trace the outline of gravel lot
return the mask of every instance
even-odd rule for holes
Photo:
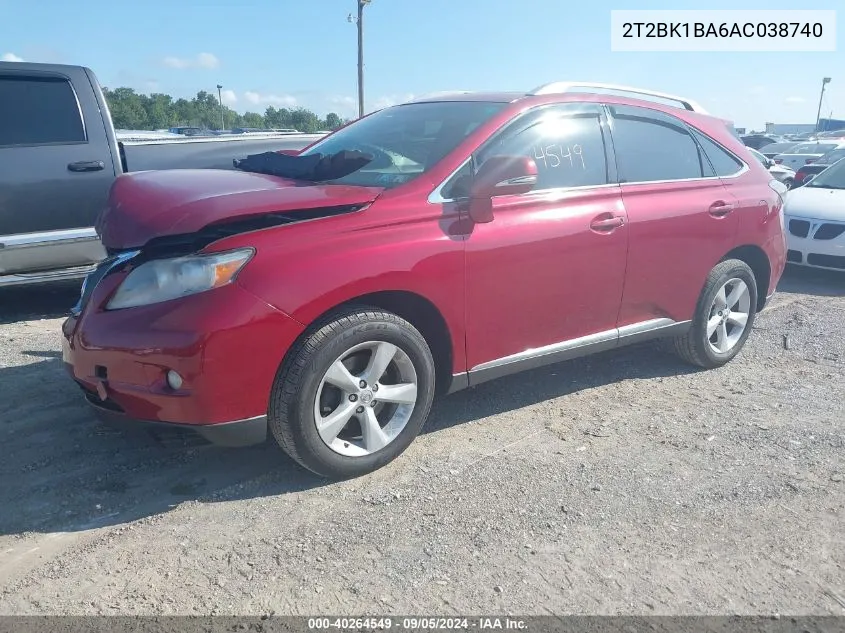
[[[59,336],[63,311],[76,300],[76,285],[0,291],[0,614],[402,614],[557,613],[614,614],[845,614],[845,372],[845,276],[789,270],[772,306],[760,316],[746,350],[730,366],[710,372],[694,371],[650,345],[612,352],[497,381],[438,401],[427,429],[403,457],[374,475],[342,483],[327,483],[299,469],[276,448],[220,449],[180,435],[158,439],[129,435],[96,424],[61,367]]]

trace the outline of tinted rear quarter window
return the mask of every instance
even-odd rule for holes
[[[69,82],[65,79],[0,76],[0,146],[85,142],[86,138],[84,127],[76,96]]]
[[[726,177],[734,175],[743,169],[743,163],[711,139],[697,130],[692,130],[692,134],[699,143],[714,169],[717,176]]]
[[[629,183],[680,180],[715,176],[714,172],[683,122],[678,119],[656,111],[635,107],[610,105],[609,109],[613,118],[612,133],[620,181]]]

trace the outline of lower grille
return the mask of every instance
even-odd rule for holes
[[[787,250],[787,261],[793,263],[802,263],[803,259],[801,252],[793,250]]]
[[[798,237],[805,238],[808,236],[810,228],[810,222],[803,220],[796,220],[794,219],[789,221],[789,229],[790,233]]]
[[[845,256],[837,256],[817,254],[809,254],[807,257],[807,263],[812,265],[845,270]]]
[[[821,225],[819,229],[815,233],[813,237],[817,240],[831,240],[836,238],[845,233],[845,224],[826,223]]]
[[[86,399],[89,403],[99,408],[111,411],[117,413],[125,413],[124,409],[119,405],[110,399],[104,401],[100,399],[99,395],[95,392],[91,390],[86,386],[80,383],[78,383],[83,392]]]

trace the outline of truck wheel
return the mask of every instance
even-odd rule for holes
[[[321,476],[338,479],[360,476],[380,468],[400,455],[417,436],[429,414],[434,393],[435,369],[431,351],[423,336],[409,323],[395,314],[367,307],[358,307],[332,316],[291,350],[277,375],[271,394],[268,419],[272,434],[283,450],[298,463]]]
[[[686,362],[709,369],[724,365],[736,356],[744,345],[751,331],[755,319],[757,300],[757,287],[753,272],[743,261],[731,259],[721,262],[710,271],[697,305],[691,328],[685,335],[673,339],[674,351]]]

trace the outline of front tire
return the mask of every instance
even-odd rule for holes
[[[699,299],[690,330],[684,335],[677,337],[673,340],[674,350],[682,359],[691,364],[708,369],[719,367],[733,359],[743,347],[752,329],[756,314],[757,298],[756,280],[750,267],[740,260],[731,259],[721,262],[710,271]]]
[[[377,470],[399,456],[418,435],[429,414],[435,388],[435,367],[429,346],[417,329],[395,314],[375,309],[357,307],[331,316],[292,349],[279,371],[272,390],[268,417],[271,431],[279,446],[299,464],[319,475],[334,479],[352,478]]]

